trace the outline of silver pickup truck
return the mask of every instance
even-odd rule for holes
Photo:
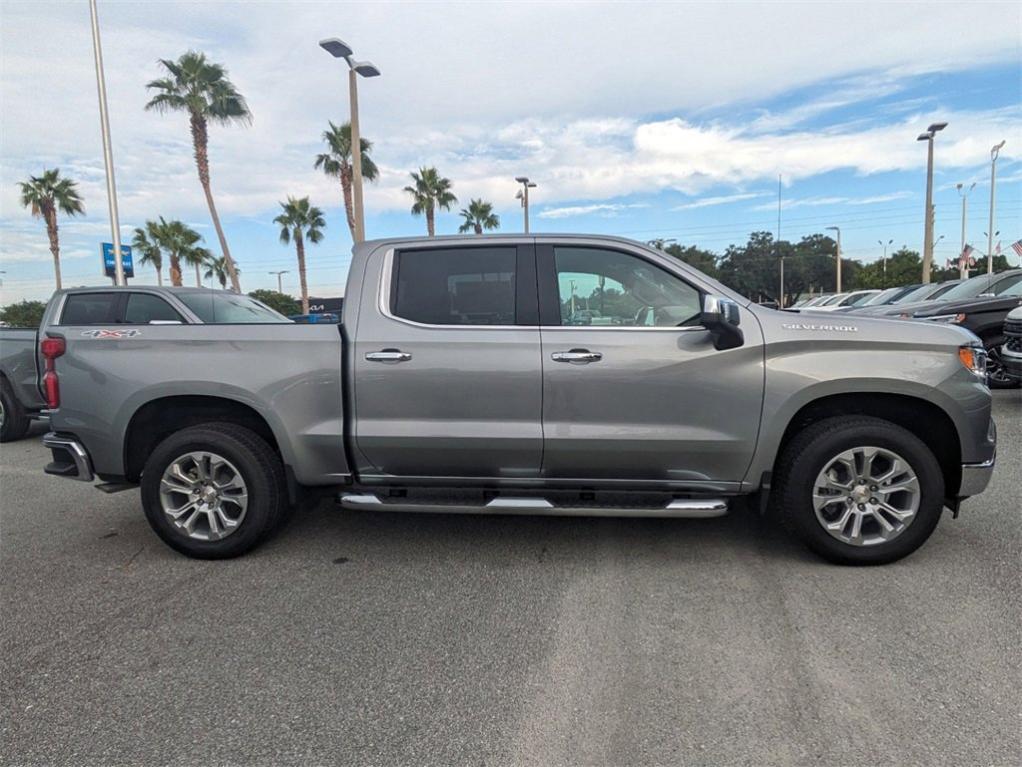
[[[332,494],[348,510],[672,517],[717,517],[743,497],[777,516],[812,549],[835,563],[886,563],[915,551],[933,532],[944,509],[984,490],[993,470],[996,440],[982,344],[962,328],[859,317],[801,315],[760,307],[676,259],[632,241],[608,237],[541,235],[379,240],[355,246],[340,325],[298,325],[230,293],[192,289],[111,288],[58,292],[47,308],[39,347],[52,430],[44,439],[54,458],[45,471],[118,489],[140,484],[142,507],[156,534],[181,553],[200,558],[230,557],[248,551],[273,532],[296,504],[316,491]]]

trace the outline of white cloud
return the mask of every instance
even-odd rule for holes
[[[702,198],[695,201],[678,205],[670,209],[675,211],[695,209],[726,204],[753,199],[772,196],[772,193],[764,192],[757,192],[755,193],[740,193],[728,195],[715,196]]]
[[[645,204],[612,204],[605,203],[576,206],[568,206],[556,208],[547,208],[538,213],[538,218],[551,219],[560,219],[595,214],[610,216],[623,210],[649,207]]]

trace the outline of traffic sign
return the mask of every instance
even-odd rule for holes
[[[109,277],[115,277],[116,269],[113,244],[104,242],[102,245],[102,255],[104,267],[104,274]],[[121,244],[121,252],[122,266],[125,278],[134,278],[133,266],[132,251],[130,246]]]

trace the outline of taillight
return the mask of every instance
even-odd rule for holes
[[[59,383],[55,368],[55,360],[65,353],[66,347],[65,338],[47,337],[40,341],[40,351],[44,359],[45,366],[42,378],[42,384],[48,408],[52,410],[59,408],[60,401]]]

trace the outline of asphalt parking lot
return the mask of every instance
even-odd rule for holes
[[[300,513],[281,536],[249,556],[229,562],[197,562],[177,555],[154,538],[139,509],[137,490],[107,496],[88,486],[43,476],[44,452],[35,437],[0,450],[0,553],[2,557],[2,764],[480,764],[1017,765],[1022,763],[1022,564],[1022,391],[994,392],[1001,439],[998,468],[987,494],[966,503],[957,522],[947,515],[928,544],[908,560],[877,569],[827,566],[751,513],[714,520],[631,520],[395,515],[341,512],[328,505]]]

